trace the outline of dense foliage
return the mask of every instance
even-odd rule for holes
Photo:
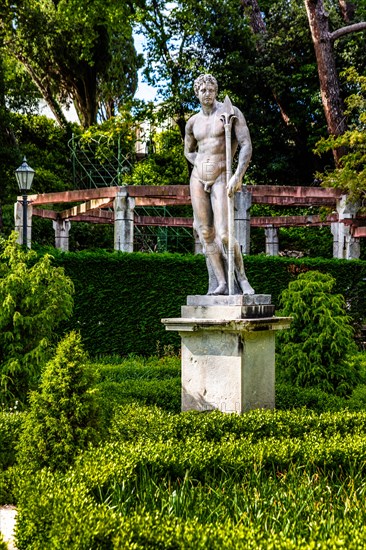
[[[44,547],[50,539],[55,548],[86,549],[95,547],[122,548],[223,548],[282,549],[313,548],[330,549],[336,547],[336,541],[342,540],[347,548],[358,548],[364,545],[366,534],[363,520],[365,509],[363,477],[364,473],[366,421],[365,413],[336,413],[319,415],[303,410],[294,412],[254,411],[241,416],[218,413],[203,414],[191,413],[172,415],[155,408],[142,407],[135,404],[117,410],[111,426],[111,439],[97,449],[84,453],[64,476],[45,470],[22,481],[16,534],[18,549]]]
[[[307,389],[282,384],[275,386],[278,411],[251,411],[240,416],[219,413],[179,413],[180,395],[179,358],[171,355],[146,359],[135,356],[127,359],[111,356],[87,366],[79,338],[74,334],[61,343],[56,356],[48,365],[29,412],[19,413],[13,408],[0,412],[1,462],[1,502],[16,502],[18,507],[17,548],[45,548],[51,538],[55,548],[117,548],[125,547],[190,548],[243,548],[243,540],[248,548],[312,548],[315,540],[318,548],[334,548],[333,542],[341,538],[349,548],[357,548],[363,542],[364,489],[363,476],[366,424],[366,386],[359,386],[349,400],[314,389]],[[89,433],[90,419],[71,412],[85,411],[97,393],[105,427],[100,445],[79,454],[85,439],[64,436]],[[89,374],[97,374],[91,390]],[[17,447],[20,466],[15,465]],[[347,409],[364,411],[351,414]]]
[[[359,75],[354,68],[345,72],[343,76],[347,83],[350,94],[346,99],[347,109],[346,113],[349,118],[349,129],[342,136],[323,138],[317,145],[317,151],[320,153],[338,147],[344,147],[345,153],[340,160],[339,167],[333,171],[328,171],[318,176],[322,179],[323,186],[340,188],[349,194],[351,201],[360,201],[360,207],[365,207],[364,199],[366,191],[366,135],[365,131],[366,125],[366,77]]]
[[[36,252],[26,251],[15,243],[16,235],[15,233],[6,241],[0,241],[0,383],[1,402],[25,401],[29,390],[37,384],[42,367],[50,356],[55,339],[55,328],[71,315],[73,303],[73,284],[65,274],[63,268],[53,266],[49,254],[38,258]]]
[[[14,2],[2,2],[0,14],[0,36],[6,45],[6,51],[22,64],[31,77],[34,84],[51,109],[54,115],[61,125],[67,126],[67,122],[60,106],[73,101],[83,127],[87,127],[96,122],[97,118],[98,108],[107,115],[112,116],[120,104],[134,94],[137,84],[137,71],[142,61],[135,51],[130,20],[131,6],[127,3],[116,3],[112,1],[96,0],[85,2],[70,0],[52,1],[26,0]],[[42,27],[42,34],[33,31]]]
[[[68,126],[61,110],[62,102],[75,102],[83,126],[99,123],[125,109],[131,110],[140,121],[151,117],[160,123],[172,115],[183,136],[186,117],[199,106],[192,90],[193,79],[202,71],[211,72],[217,76],[220,86],[220,100],[227,93],[243,111],[248,121],[254,147],[253,161],[248,171],[248,180],[257,183],[312,184],[315,171],[333,166],[332,156],[323,147],[321,159],[313,153],[314,144],[327,133],[320,96],[316,62],[303,0],[271,2],[260,0],[254,19],[252,8],[257,3],[249,0],[212,0],[203,3],[138,0],[129,3],[95,0],[91,2],[68,0],[60,1],[21,0],[14,2],[4,1],[1,8],[0,41],[0,173],[14,170],[18,162],[16,153],[24,148],[23,138],[16,138],[10,110],[34,115],[39,97],[43,95],[62,126]],[[365,69],[365,41],[362,32],[348,34],[337,41],[334,51],[338,71],[354,68],[363,79]],[[147,80],[158,87],[162,102],[151,116],[155,106],[136,101],[133,108],[130,101],[136,89],[137,71],[142,62],[133,45],[132,28],[143,33],[145,41],[145,58],[144,73]],[[327,4],[330,29],[336,29],[344,25],[344,15],[338,0],[330,0]],[[362,21],[366,15],[365,1],[361,0],[348,11],[349,23]],[[165,178],[165,164],[157,163],[157,183]],[[54,173],[45,161],[45,169],[51,171],[47,190],[52,191]],[[348,94],[350,84],[341,81],[343,96]],[[42,28],[42,35],[33,32],[35,28]]]
[[[52,470],[66,470],[72,462],[77,452],[88,447],[90,443],[95,443],[99,438],[99,422],[97,396],[93,387],[95,383],[93,372],[88,365],[88,358],[82,346],[80,336],[76,333],[70,333],[59,343],[54,357],[46,366],[42,374],[38,389],[30,394],[29,401],[29,410],[24,417],[18,452],[18,461],[22,468],[36,470],[46,466]]]
[[[75,285],[75,303],[73,316],[67,323],[67,330],[80,330],[87,350],[92,356],[116,353],[126,356],[131,353],[148,356],[156,353],[157,346],[173,345],[178,349],[180,340],[177,334],[165,331],[161,318],[180,317],[180,307],[185,304],[187,295],[207,293],[207,273],[204,256],[198,255],[194,256],[173,254],[135,254],[96,252],[64,253],[53,251],[55,265],[62,266]],[[358,330],[365,318],[366,298],[366,265],[364,261],[329,260],[308,258],[300,260],[259,255],[245,257],[245,265],[249,280],[257,293],[271,294],[274,305],[279,308],[279,295],[300,273],[315,270],[332,275],[336,280],[335,292],[343,294],[347,303],[348,313],[352,318],[352,324]]]
[[[183,144],[177,126],[151,135],[147,145],[150,149],[148,156],[134,166],[131,175],[124,176],[124,183],[128,185],[183,185],[188,183],[189,179],[187,164],[183,152]]]
[[[304,387],[314,387],[346,396],[366,375],[356,357],[357,348],[353,338],[353,330],[350,324],[350,318],[346,312],[346,305],[343,296],[332,292],[336,280],[328,274],[315,271],[299,274],[297,279],[289,284],[288,289],[283,291],[280,300],[282,305],[281,314],[292,317],[291,327],[279,334],[277,340],[277,364],[280,377],[287,382]]]

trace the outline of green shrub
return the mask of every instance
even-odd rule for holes
[[[297,412],[255,411],[242,415],[184,413],[177,415],[164,413],[157,408],[136,405],[125,406],[116,414],[112,441],[79,455],[73,468],[64,473],[43,470],[21,480],[17,529],[17,545],[19,549],[46,548],[50,540],[54,549],[125,548],[244,548],[335,548],[338,539],[351,548],[365,539],[364,516],[365,512],[364,485],[366,450],[366,413],[328,413],[320,415],[302,410]]]
[[[349,395],[353,388],[362,380],[361,363],[354,358],[357,349],[353,339],[353,330],[350,324],[350,318],[346,313],[345,300],[340,294],[331,294],[336,281],[329,275],[314,271],[300,274],[297,280],[290,283],[288,289],[283,291],[281,299],[283,307],[282,314],[293,318],[290,328],[279,335],[277,341],[277,358],[278,372],[281,380],[304,387],[316,387],[330,393],[334,391],[341,396]]]
[[[3,536],[2,535],[0,531],[0,550],[8,550],[8,547],[4,540]]]
[[[0,412],[0,505],[14,503],[14,486],[15,480],[13,467],[16,461],[16,449],[21,431],[23,417],[25,413],[16,412],[13,407],[13,410]]]
[[[128,380],[164,380],[172,378],[177,378],[180,374],[180,357],[152,357],[146,358],[134,356],[127,358],[116,358],[114,364],[99,362],[94,365],[99,374],[99,381],[102,382],[106,381],[119,383]]]
[[[354,389],[348,402],[348,407],[350,410],[359,411],[365,411],[366,409],[366,385],[364,384],[360,384]]]
[[[48,255],[38,258],[34,251],[25,251],[15,243],[16,232],[6,241],[0,239],[0,319],[0,386],[1,402],[10,403],[17,399],[21,402],[25,402],[28,391],[37,385],[42,367],[50,356],[55,336],[55,328],[71,314],[73,302],[72,297],[73,285],[70,279],[66,277],[62,268],[57,268],[51,265],[51,257]]]
[[[177,412],[181,411],[181,382],[180,378],[171,378],[164,380],[137,380],[129,379],[119,383],[106,381],[101,383],[97,386],[100,393],[100,398],[107,417],[111,417],[113,411],[116,406],[137,401],[139,404],[153,405],[157,405],[166,411]]]
[[[24,413],[14,412],[0,412],[0,470],[5,469],[14,464],[16,455],[15,447],[18,442],[19,436],[21,432],[22,420],[24,416]]]
[[[16,466],[14,467],[10,467],[4,471],[0,471],[0,505],[16,504],[16,497],[17,475],[17,470]]]
[[[18,461],[21,466],[35,470],[46,466],[54,470],[66,470],[72,462],[77,452],[98,440],[99,417],[96,398],[96,391],[93,387],[94,381],[94,374],[87,366],[88,358],[82,347],[80,335],[74,332],[65,337],[58,345],[55,357],[47,365],[42,375],[39,390],[31,393],[30,398],[30,408],[25,417],[19,445]]]
[[[276,409],[283,410],[288,410],[306,407],[308,409],[318,412],[333,411],[335,412],[349,407],[349,401],[345,398],[332,394],[330,394],[318,388],[305,388],[287,383],[277,383],[275,390],[275,403]]]

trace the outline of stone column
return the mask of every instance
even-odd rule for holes
[[[134,215],[135,199],[128,196],[127,189],[122,188],[117,194],[114,200],[114,249],[119,251],[128,252],[133,252],[134,232]]]
[[[55,247],[64,251],[69,251],[69,233],[71,226],[71,222],[68,220],[53,220],[53,228],[55,232]]]
[[[331,231],[333,235],[333,257],[343,259],[358,259],[360,255],[360,245],[359,238],[352,237],[351,230],[351,226],[342,222],[342,220],[351,220],[356,217],[359,205],[356,203],[351,203],[347,201],[347,195],[343,195],[337,202],[337,210],[340,221],[331,223]]]
[[[15,229],[18,233],[17,243],[23,245],[23,205],[22,201],[17,201],[14,205],[14,213]],[[31,248],[32,224],[32,205],[28,201],[27,210],[27,247]]]
[[[265,251],[267,255],[274,256],[278,256],[279,251],[279,247],[278,228],[273,226],[269,226],[264,229],[265,233]]]
[[[243,254],[250,254],[250,209],[252,202],[252,194],[244,184],[241,191],[235,194],[234,221],[235,219],[235,230],[236,238],[241,248]]]

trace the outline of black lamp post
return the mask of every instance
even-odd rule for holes
[[[19,168],[15,172],[16,179],[21,193],[23,197],[22,203],[23,205],[23,246],[27,248],[27,219],[28,193],[31,188],[35,172],[27,163],[24,156],[23,162]]]

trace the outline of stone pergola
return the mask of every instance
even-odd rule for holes
[[[245,187],[235,196],[235,222],[237,238],[244,254],[249,254],[250,227],[260,227],[264,229],[266,241],[266,254],[277,255],[279,251],[278,231],[280,227],[303,226],[330,226],[333,236],[333,257],[347,259],[358,258],[360,253],[360,237],[366,237],[366,217],[358,216],[357,205],[349,203],[340,190],[314,187],[261,185]],[[55,246],[65,251],[69,250],[69,232],[73,222],[114,224],[114,249],[126,252],[133,252],[134,226],[167,226],[193,228],[193,218],[184,217],[140,216],[135,211],[135,207],[160,206],[178,206],[190,204],[189,185],[173,185],[171,186],[118,186],[29,195],[28,220],[27,220],[29,244],[31,235],[32,217],[37,216],[52,220],[55,233]],[[266,204],[289,207],[304,206],[325,206],[333,208],[332,214],[325,217],[316,215],[263,217],[250,217],[251,204]],[[21,204],[22,197],[18,197],[18,201],[15,205],[15,227],[19,234],[19,242],[22,241],[23,214]],[[196,238],[195,248],[198,253],[201,247]]]

